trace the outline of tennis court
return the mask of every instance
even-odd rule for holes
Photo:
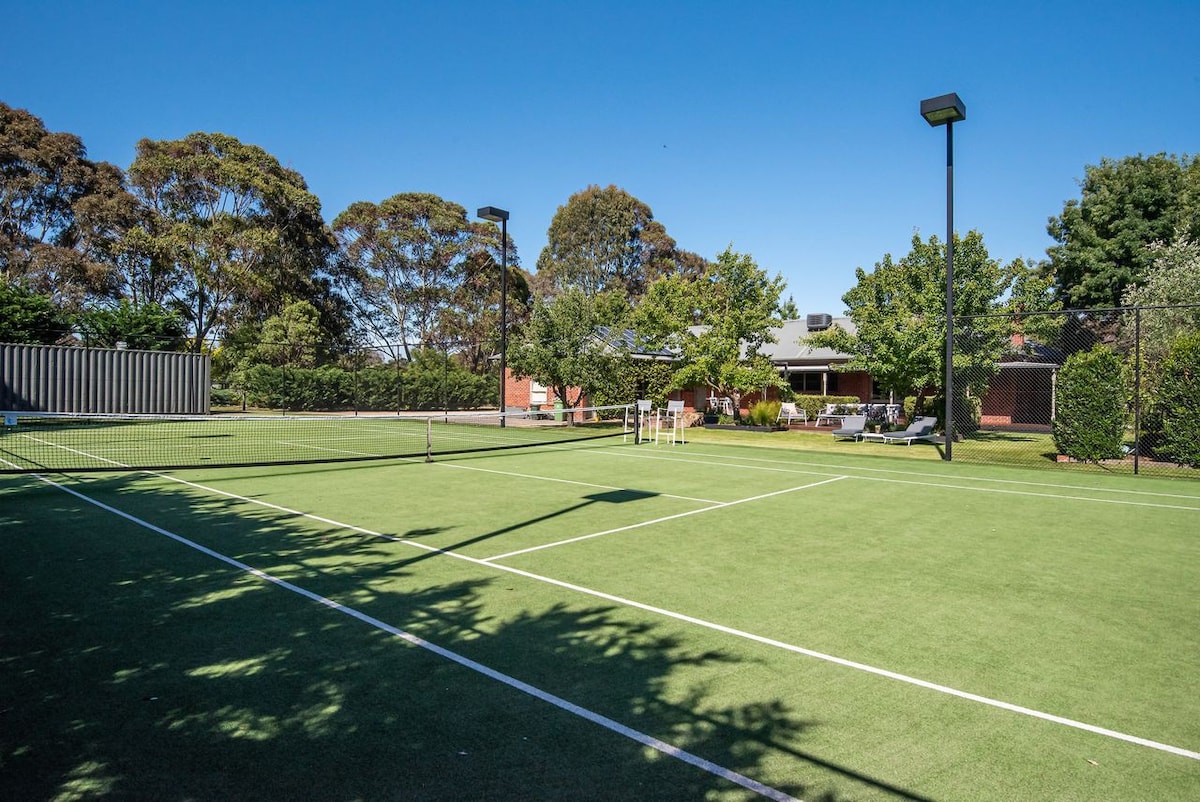
[[[655,446],[612,437],[508,450],[346,464],[0,477],[0,581],[6,590],[0,682],[0,782],[9,798],[650,799],[1185,799],[1200,795],[1200,486],[1185,481],[1038,472],[842,453],[796,452],[713,442]]]

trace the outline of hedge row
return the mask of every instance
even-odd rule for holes
[[[445,409],[469,409],[495,405],[497,401],[497,382],[494,377],[473,374],[450,362],[443,365],[429,366],[414,363],[398,369],[394,366],[373,366],[354,371],[332,366],[316,368],[291,368],[257,365],[244,370],[231,389],[240,397],[243,392],[248,406],[301,411],[361,410],[365,411],[407,409],[422,410]]]

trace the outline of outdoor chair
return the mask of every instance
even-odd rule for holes
[[[668,400],[666,411],[659,410],[656,422],[655,442],[657,445],[660,434],[667,439],[673,446],[677,441],[681,444],[685,443],[683,430],[684,424],[684,402],[680,400]]]
[[[807,414],[806,410],[802,408],[798,408],[796,404],[791,402],[785,402],[781,404],[779,413],[777,417],[777,423],[781,422],[786,425],[790,425],[793,420],[797,420],[807,424]]]
[[[905,430],[893,432],[886,432],[877,436],[885,443],[902,442],[908,445],[917,440],[930,440],[934,439],[933,430],[937,422],[935,417],[917,417],[909,424]]]
[[[835,440],[841,438],[848,438],[857,441],[862,437],[866,424],[866,416],[862,415],[851,415],[845,417],[840,428],[833,431],[832,434]]]

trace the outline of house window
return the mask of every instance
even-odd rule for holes
[[[838,374],[834,373],[814,372],[792,372],[789,377],[790,384],[794,392],[808,394],[836,393],[838,382]],[[823,376],[825,380],[823,385]]]
[[[530,406],[539,406],[547,403],[547,387],[531,380],[530,393]]]

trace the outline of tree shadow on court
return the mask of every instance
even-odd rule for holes
[[[728,650],[708,648],[682,623],[650,620],[636,610],[582,600],[511,575],[494,576],[459,560],[428,561],[416,566],[401,559],[411,547],[182,488],[98,477],[74,488],[211,551],[206,554],[48,488],[35,488],[15,516],[13,504],[0,508],[0,532],[7,550],[0,577],[10,602],[2,607],[3,658],[0,662],[0,782],[9,798],[316,799],[743,799],[749,792],[497,680],[505,675],[788,794],[830,801],[866,793],[916,800],[921,796],[804,751],[805,736],[821,726],[758,683],[744,683],[732,694],[720,678],[759,665]],[[383,623],[499,673],[490,677],[378,627]],[[221,554],[305,591],[307,597],[216,558]]]
[[[621,489],[590,494],[583,496],[580,502],[472,537],[402,561],[401,565],[411,565],[437,556],[441,553],[462,551],[466,547],[530,528],[535,525],[586,509],[596,504],[621,504],[658,497],[658,493],[627,489]],[[409,531],[403,536],[412,540],[424,535],[440,533],[439,528],[427,531]]]

